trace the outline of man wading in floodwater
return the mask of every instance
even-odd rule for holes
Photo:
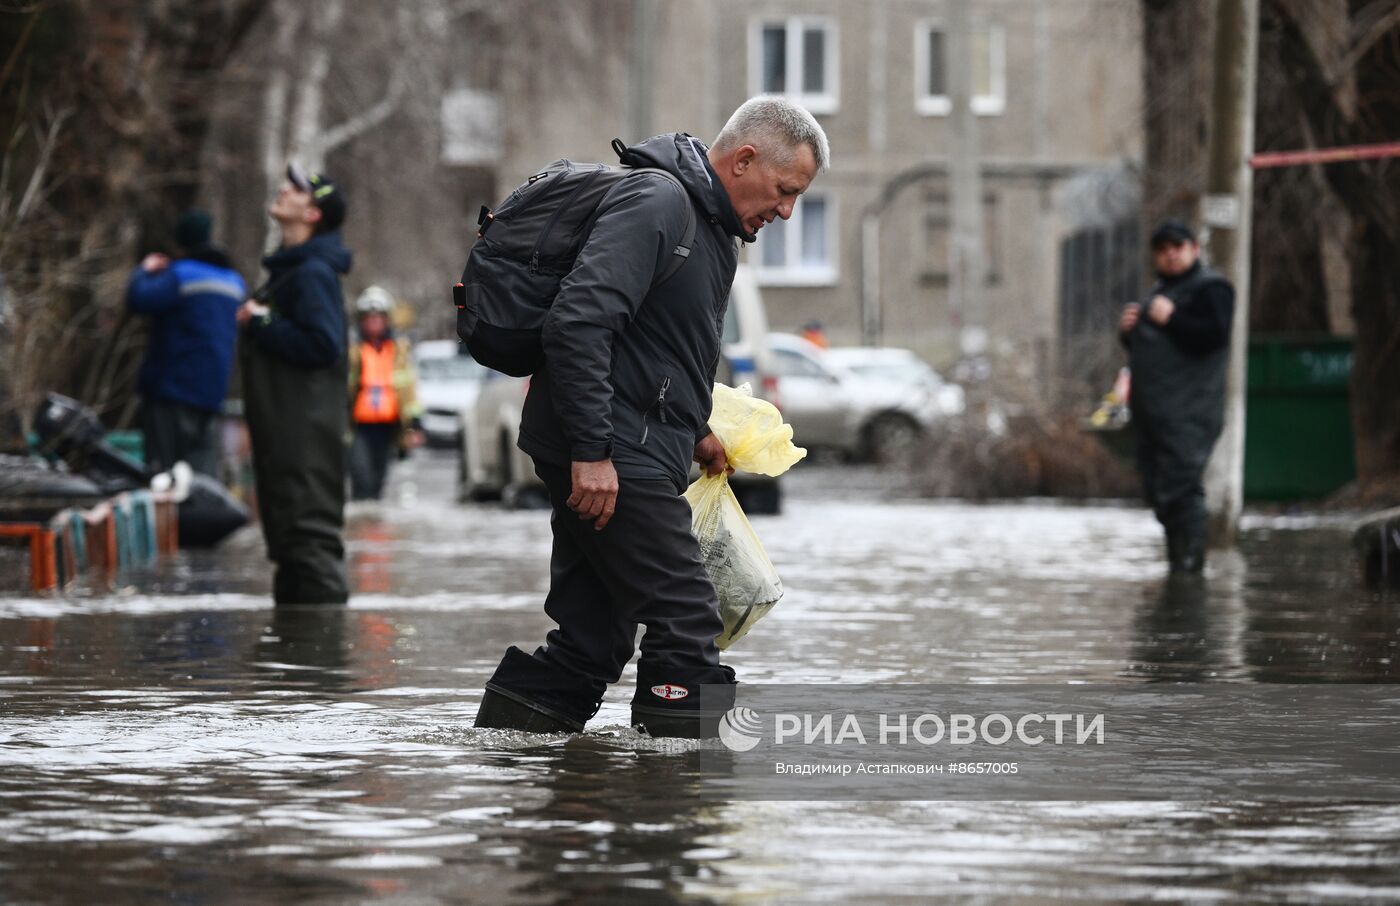
[[[623,153],[623,165],[663,169],[675,177],[645,172],[623,180],[604,200],[571,272],[563,281],[542,331],[545,366],[534,374],[522,416],[518,446],[532,457],[552,503],[551,585],[544,610],[558,625],[532,655],[511,646],[487,685],[475,725],[543,732],[580,732],[635,651],[637,625],[645,626],[631,721],[656,736],[698,737],[702,731],[700,684],[734,685],[733,669],[720,664],[715,638],[723,630],[715,591],[702,566],[683,493],[692,459],[713,475],[726,468],[726,453],[707,426],[725,308],[737,263],[738,239],[751,242],[763,224],[790,217],[798,198],[829,161],[827,137],[810,113],[785,99],[761,96],[743,104],[710,147],[683,133],[653,137]],[[686,230],[692,205],[696,222],[694,244],[683,266],[658,284]]]
[[[1120,339],[1128,350],[1132,380],[1130,406],[1137,437],[1137,462],[1146,498],[1165,530],[1169,568],[1174,573],[1200,573],[1204,567],[1208,520],[1202,476],[1223,424],[1226,372],[1234,305],[1234,289],[1223,276],[1201,265],[1199,244],[1188,226],[1177,220],[1163,221],[1150,237],[1153,261],[1159,280],[1145,303],[1126,305],[1120,318]]]

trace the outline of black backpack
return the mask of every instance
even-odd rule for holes
[[[544,362],[540,331],[564,277],[570,272],[594,222],[599,205],[620,182],[638,173],[658,173],[680,186],[676,177],[665,170],[576,163],[559,159],[512,192],[495,212],[483,206],[478,221],[478,239],[471,249],[462,278],[453,288],[458,334],[475,360],[487,367],[517,377],[533,374]],[[654,280],[653,287],[670,278],[687,259],[693,246],[696,224],[693,206],[688,200],[685,232],[667,267]],[[629,150],[616,138],[611,147],[624,161]]]

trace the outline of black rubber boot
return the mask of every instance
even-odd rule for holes
[[[632,702],[631,721],[634,727],[654,737],[702,739],[717,737],[720,719],[734,706],[736,684],[733,670],[726,666],[680,668],[665,664],[643,662],[638,665],[637,689]],[[728,687],[720,690],[707,690],[705,708],[701,707],[701,685]]]
[[[532,732],[580,732],[599,707],[605,687],[512,646],[507,651],[486,687],[476,722],[478,728],[514,729]]]
[[[1172,572],[1195,574],[1202,573],[1205,565],[1206,539],[1204,532],[1186,534],[1181,538],[1176,557],[1172,560],[1171,567]]]
[[[475,728],[510,729],[538,733],[576,733],[584,730],[584,723],[569,718],[551,709],[529,701],[506,689],[487,683],[475,722]]]

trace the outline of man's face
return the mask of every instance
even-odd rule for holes
[[[748,232],[754,233],[777,218],[789,219],[797,199],[807,188],[815,176],[817,169],[812,151],[805,143],[795,151],[792,162],[786,164],[768,157],[751,145],[742,146],[734,155],[734,162],[724,182],[731,204]]]
[[[1155,271],[1165,276],[1178,276],[1191,268],[1199,256],[1199,244],[1190,240],[1172,241],[1168,240],[1154,245],[1152,251]]]
[[[372,340],[376,340],[385,334],[387,326],[387,317],[381,312],[371,312],[362,316],[360,324],[362,333],[365,338]]]
[[[299,190],[289,181],[284,182],[268,212],[273,219],[283,224],[301,222],[314,223],[319,217],[319,209],[314,206],[311,193]]]

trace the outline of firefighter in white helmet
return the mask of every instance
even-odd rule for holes
[[[370,286],[357,297],[358,342],[351,342],[349,350],[349,393],[353,434],[350,457],[351,500],[379,499],[382,494],[391,458],[421,443],[419,424],[420,411],[416,399],[416,384],[409,342],[394,336],[390,317],[396,304],[393,295],[380,286]]]

